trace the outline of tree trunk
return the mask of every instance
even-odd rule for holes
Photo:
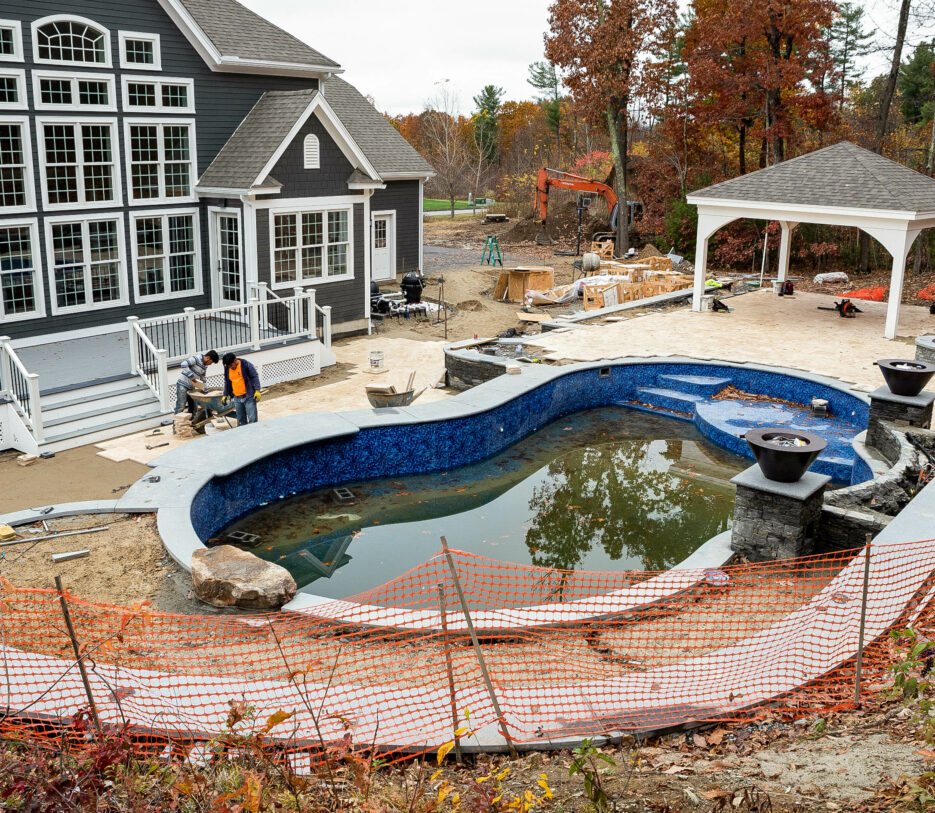
[[[626,111],[625,106],[620,109],[611,104],[605,114],[609,139],[615,168],[615,182],[618,199],[617,231],[616,238],[616,257],[623,257],[629,248],[628,233],[627,176],[627,143]]]
[[[747,128],[745,123],[741,123],[739,130],[739,145],[738,149],[739,155],[739,174],[742,175],[746,174],[746,150]]]
[[[453,220],[455,217],[455,196],[454,192],[449,192],[450,208],[450,218]]]

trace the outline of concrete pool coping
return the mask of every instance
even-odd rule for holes
[[[577,373],[614,367],[665,365],[685,365],[762,372],[829,387],[868,404],[867,394],[828,377],[768,365],[670,356],[649,358],[615,359],[555,366],[523,364],[519,375],[503,375],[440,402],[400,408],[286,416],[239,429],[236,435],[222,434],[207,437],[168,452],[149,464],[155,471],[136,482],[120,500],[101,502],[98,510],[119,513],[156,512],[158,532],[170,557],[189,573],[192,554],[205,547],[193,524],[192,509],[195,498],[214,478],[229,476],[277,453],[356,434],[365,429],[438,422],[474,416],[494,410],[542,386]],[[732,555],[723,533],[711,539],[676,567],[645,581],[602,595],[560,604],[548,604],[480,611],[471,618],[482,633],[498,633],[514,629],[562,626],[636,611],[654,602],[670,600],[699,587],[704,569],[721,567]],[[299,612],[339,624],[350,624],[373,629],[394,629],[415,634],[437,632],[441,627],[441,613],[358,603],[301,593],[282,610]],[[9,516],[6,521],[13,525],[50,517],[29,510]],[[463,613],[448,612],[445,617],[450,630],[456,634],[467,628]],[[452,345],[445,352],[468,353],[472,341]],[[63,516],[67,506],[59,506],[54,516]],[[491,358],[492,362],[508,366],[511,362]],[[859,445],[854,445],[858,457],[865,457]]]

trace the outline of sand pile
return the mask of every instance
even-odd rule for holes
[[[575,199],[557,203],[553,198],[550,202],[546,231],[554,241],[574,241],[577,236],[577,211]],[[541,231],[541,224],[531,216],[522,219],[502,236],[502,242],[514,244],[519,243],[535,242],[536,235]],[[598,208],[582,213],[582,238],[589,242],[594,232],[603,232],[608,230],[609,213],[601,202]]]

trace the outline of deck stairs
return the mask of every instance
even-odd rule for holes
[[[57,452],[158,426],[172,414],[162,412],[158,399],[140,378],[129,374],[101,381],[89,382],[40,394],[45,438],[39,445],[39,452]]]

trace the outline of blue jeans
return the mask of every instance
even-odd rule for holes
[[[189,391],[181,384],[177,384],[175,414],[177,414],[187,410],[194,415],[195,407],[193,400],[189,396]]]
[[[244,395],[245,396],[233,396],[232,400],[234,405],[236,418],[239,426],[257,422],[258,418],[256,400],[252,397]]]

